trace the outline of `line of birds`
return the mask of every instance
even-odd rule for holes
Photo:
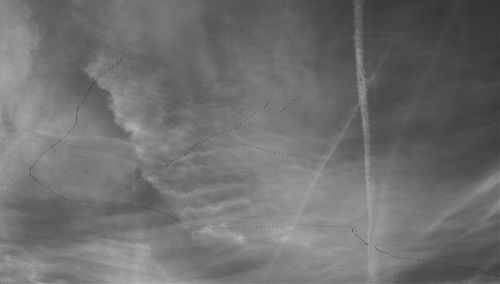
[[[52,149],[61,143],[71,134],[78,124],[78,117],[79,111],[85,102],[97,81],[120,64],[126,57],[122,56],[93,80],[76,109],[74,121],[72,125],[65,134],[43,151],[35,161],[29,166],[29,174],[33,181],[44,188],[52,195],[66,202],[82,205],[99,206],[129,207],[154,212],[169,217],[187,229],[207,227],[207,225],[196,225],[182,222],[179,218],[167,212],[151,207],[135,203],[127,202],[102,201],[94,200],[85,200],[69,198],[53,190],[51,186],[40,181],[38,177],[34,174],[34,169],[38,162]],[[499,275],[477,267],[456,264],[438,259],[403,256],[396,255],[388,251],[381,249],[377,244],[373,245],[368,243],[359,233],[354,224],[366,216],[366,214],[346,225],[318,224],[303,224],[269,225],[257,225],[252,229],[280,229],[289,228],[312,229],[340,227],[346,227],[351,229],[351,233],[365,246],[373,246],[377,252],[394,258],[418,262],[431,262],[475,271],[487,275],[499,277]],[[175,162],[188,155],[201,145],[211,139],[236,130],[258,114],[254,112],[231,128],[226,129],[212,134],[197,142],[186,151],[167,163],[163,166],[146,175],[145,178],[156,174],[169,167]],[[250,147],[270,153],[277,154],[285,154],[293,156],[293,154],[276,151],[272,151],[258,146],[243,143],[242,145],[246,147]],[[284,106],[279,112],[283,112],[290,106],[303,96],[298,96]],[[234,230],[233,226],[208,226],[217,230]],[[139,177],[137,177],[130,182],[129,187]],[[270,103],[266,103],[264,109],[268,107]]]
[[[47,190],[49,194],[64,201],[82,206],[101,206],[126,207],[135,208],[154,212],[168,217],[182,225],[186,225],[179,218],[169,213],[156,208],[140,204],[129,202],[101,201],[97,200],[87,200],[71,198],[64,195],[54,190],[50,185],[43,182],[38,178],[34,172],[35,168],[38,163],[48,152],[61,143],[72,133],[78,124],[78,117],[80,109],[84,104],[93,88],[97,83],[97,81],[111,71],[117,66],[127,57],[122,56],[111,65],[97,76],[91,83],[83,95],[81,100],[75,110],[75,115],[73,124],[56,142],[47,147],[31,165],[28,171],[30,176],[34,182]],[[212,138],[226,134],[239,128],[257,115],[257,112],[253,112],[243,120],[236,124],[232,127],[219,132],[215,132],[201,140],[197,142],[186,151],[167,163],[167,164],[146,175],[144,178],[158,173],[170,166],[176,161],[186,156],[195,150],[201,145]],[[140,177],[136,177],[128,184],[127,189],[131,186],[133,182]],[[262,109],[266,109],[269,105],[267,102]]]
[[[271,229],[294,228],[308,229],[329,228],[351,228],[353,224],[357,223],[367,216],[367,213],[364,213],[356,218],[352,221],[347,224],[324,224],[302,223],[293,223],[274,225],[265,224],[259,225],[236,225],[226,224],[222,225],[204,224],[183,223],[184,226],[194,229],[211,228],[215,230],[237,230],[241,231],[243,228],[250,229]]]
[[[294,103],[302,98],[302,96],[299,96],[293,99],[280,110],[280,112],[283,112],[290,106]]]
[[[231,132],[236,130],[245,124],[251,119],[257,115],[257,112],[253,112],[248,116],[244,119],[230,128],[228,128],[222,131],[215,132],[209,135],[203,139],[195,143],[189,148],[181,154],[177,156],[173,159],[169,161],[162,166],[145,175],[145,176],[140,175],[131,180],[127,187],[129,189],[134,182],[141,178],[146,178],[157,174],[170,167],[177,161],[185,157],[194,151],[200,146],[210,140],[218,136],[224,135]],[[267,102],[263,108],[265,109],[270,105]]]
[[[296,157],[296,155],[291,153],[272,150],[255,145],[247,143],[241,143],[241,146],[245,147],[250,148],[256,149],[264,152],[274,154],[287,156],[292,157]]]
[[[318,230],[322,228],[336,228],[345,227],[345,225],[323,224],[309,224],[303,223],[291,224],[269,225],[246,225],[242,226],[228,225],[200,225],[187,223],[183,223],[184,226],[191,229],[203,229],[205,228],[222,231],[244,231],[248,230],[269,229],[289,229],[312,230]]]
[[[357,227],[352,223],[347,226],[351,229],[351,233],[359,240],[359,242],[363,245],[372,247],[379,253],[386,255],[395,259],[401,259],[415,262],[434,263],[462,269],[467,270],[478,272],[484,275],[495,277],[500,277],[500,274],[491,272],[485,269],[473,266],[463,265],[450,262],[430,257],[423,257],[407,256],[397,255],[390,252],[381,248],[378,244],[370,244],[366,239],[361,236],[357,230]]]

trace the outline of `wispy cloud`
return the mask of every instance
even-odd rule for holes
[[[0,96],[2,103],[0,117],[0,281],[30,283],[173,283],[322,283],[488,281],[497,279],[498,225],[498,100],[493,68],[496,51],[491,42],[495,17],[491,4],[464,2],[433,3],[358,1],[351,2],[315,1],[171,1],[47,2],[1,2],[0,16]],[[126,59],[112,68],[113,63],[123,55]]]

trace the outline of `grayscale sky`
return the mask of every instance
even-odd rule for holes
[[[500,1],[433,1],[367,0],[364,4],[364,63],[366,70],[371,146],[371,174],[374,190],[373,211],[367,216],[363,127],[358,104],[352,1],[289,0],[129,1],[0,1],[0,283],[479,283],[500,281]],[[124,59],[107,71],[120,57]]]

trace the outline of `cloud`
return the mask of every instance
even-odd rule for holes
[[[94,15],[88,23],[97,36],[108,39],[86,70],[90,76],[110,63],[118,53],[127,53],[128,62],[121,70],[99,81],[99,86],[111,94],[110,108],[114,114],[116,123],[128,132],[141,166],[141,175],[175,204],[175,212],[186,222],[194,224],[230,224],[247,225],[277,223],[276,214],[289,223],[303,197],[303,191],[313,177],[313,171],[331,139],[339,133],[354,100],[340,93],[326,94],[323,84],[317,80],[318,72],[311,67],[324,51],[317,48],[316,39],[324,35],[295,4],[286,5],[284,10],[272,3],[246,4],[247,13],[219,2],[213,5],[181,5],[177,2],[157,4],[137,10],[117,2],[105,7],[113,12],[110,16]],[[210,231],[210,226],[199,232],[200,243],[192,254],[216,253],[217,249],[208,245],[210,239],[223,247],[243,242],[259,255],[265,246],[255,241],[272,244],[280,242],[281,236],[266,232],[257,237],[252,233],[238,233],[230,230]],[[254,112],[254,116],[234,132],[207,140],[195,151],[170,165],[169,161],[196,143],[213,134],[232,127]],[[301,153],[301,158],[279,157],[241,148],[238,139],[290,153]],[[324,175],[318,183],[318,195],[329,199],[333,196],[327,192],[333,165],[325,165]],[[229,265],[228,271],[242,269],[238,274],[245,273],[243,265],[237,269],[235,264],[244,260],[225,252],[219,265]],[[313,212],[312,206],[305,206],[304,220],[319,220],[319,215],[326,212]],[[205,274],[223,276],[219,268],[202,265]],[[163,15],[161,20],[154,19],[159,13],[150,9],[179,13],[171,19]],[[331,113],[325,105],[329,106],[339,102],[346,106],[338,113]],[[363,199],[358,196],[350,198],[345,204],[362,204]],[[341,200],[352,193],[339,186]],[[134,27],[126,28],[131,22],[122,22],[129,17],[134,18]],[[324,134],[328,123],[339,126]],[[351,214],[344,212],[338,220],[348,220]],[[257,267],[263,270],[268,261],[261,260]],[[309,202],[316,205],[323,204],[315,197]],[[345,138],[358,136],[357,132],[350,131]],[[197,260],[189,259],[191,265],[200,265]],[[111,39],[100,31],[110,31]],[[284,25],[273,25],[277,18]],[[154,169],[169,165],[160,172]]]
[[[267,275],[270,283],[361,283],[367,280],[366,248],[345,224],[367,211],[363,159],[363,134],[360,115],[353,115],[350,127],[343,128],[357,102],[351,2],[314,1],[219,1],[197,1],[110,1],[106,2],[70,1],[2,3],[1,11],[0,72],[0,178],[1,281],[70,283],[87,281],[109,283],[180,282],[227,283],[264,282]],[[373,241],[388,253],[376,255],[379,282],[485,279],[486,275],[448,264],[482,267],[489,272],[498,272],[498,262],[487,253],[497,248],[498,211],[496,179],[498,150],[496,85],[489,72],[496,61],[486,24],[496,18],[474,3],[446,4],[367,3],[364,12],[364,38],[367,73],[371,122],[373,182],[381,189],[374,197]],[[78,125],[65,137],[74,120],[76,108],[94,78],[123,55],[123,63],[99,79],[78,111]],[[28,169],[41,153],[63,136],[65,140],[50,149],[32,169],[38,178],[65,198],[54,198],[30,178]],[[334,140],[342,137],[320,174],[314,175]],[[365,219],[356,222],[358,234],[366,236]],[[273,262],[275,248],[283,249]],[[180,225],[167,214],[180,218]],[[314,180],[314,191],[307,191]]]
[[[8,150],[25,131],[25,128],[35,124],[35,115],[36,111],[34,102],[37,101],[36,94],[37,94],[35,85],[28,80],[31,74],[32,53],[37,47],[39,40],[39,36],[35,27],[29,23],[29,19],[31,11],[26,5],[12,1],[6,1],[1,4],[1,23],[0,34],[2,38],[2,43],[0,43],[0,61],[3,67],[0,73],[0,84],[2,87],[0,91],[0,97],[2,101],[1,114],[1,124],[0,133],[1,137],[0,152],[4,152]]]

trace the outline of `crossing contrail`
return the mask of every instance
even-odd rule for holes
[[[301,217],[305,207],[326,165],[328,161],[337,148],[340,142],[345,135],[349,126],[356,114],[359,107],[359,103],[354,106],[349,115],[345,123],[343,128],[338,136],[335,141],[330,148],[329,152],[326,154],[324,159],[315,174],[313,180],[308,188],[306,192],[305,197],[302,202],[292,223],[297,223]],[[267,281],[273,271],[274,265],[279,256],[284,245],[284,243],[281,243],[276,250],[272,260],[269,267],[265,283]],[[286,239],[288,241],[293,231],[293,229],[288,232]]]
[[[372,213],[372,190],[370,174],[370,135],[366,94],[367,94],[367,83],[366,74],[364,69],[362,44],[362,5],[362,1],[355,0],[354,5],[355,46],[356,58],[357,85],[358,87],[359,101],[350,113],[346,122],[342,130],[317,172],[310,186],[294,220],[293,223],[297,223],[301,216],[315,186],[327,162],[336,149],[346,132],[351,122],[355,116],[359,108],[361,109],[363,128],[363,133],[365,158],[365,179],[367,191],[367,213],[369,220]],[[272,259],[268,273],[266,277],[266,282],[271,274],[275,263],[281,252],[283,245],[281,243]],[[370,83],[375,80],[378,71],[391,51],[387,51],[382,58],[372,75],[367,81]],[[288,239],[294,230],[290,230],[286,239]]]

